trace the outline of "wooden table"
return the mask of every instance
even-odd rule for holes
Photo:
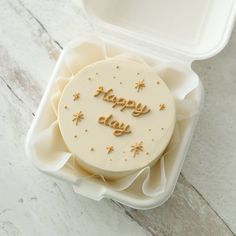
[[[98,202],[76,195],[68,184],[52,178],[37,171],[26,156],[24,150],[25,137],[61,50],[66,43],[80,34],[82,29],[89,26],[85,16],[81,13],[76,4],[68,0],[0,0],[0,110],[0,235],[35,235],[64,236],[73,235],[136,235],[157,235],[161,236],[184,235],[225,235],[234,235],[236,231],[236,108],[236,32],[233,33],[230,43],[220,54],[211,59],[194,63],[193,68],[201,76],[206,92],[205,105],[183,169],[173,196],[162,206],[152,210],[144,211],[134,210],[110,200],[103,200]]]

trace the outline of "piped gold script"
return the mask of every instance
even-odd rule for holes
[[[122,135],[131,133],[130,126],[123,123],[121,123],[113,119],[111,118],[113,118],[111,114],[110,115],[106,117],[104,116],[99,117],[98,122],[100,124],[101,124],[105,125],[114,129],[113,135],[114,134],[116,136],[122,136]]]
[[[137,117],[143,114],[150,112],[150,109],[145,105],[140,104],[142,103],[137,103],[136,101],[132,100],[128,100],[124,98],[119,98],[113,94],[112,95],[113,89],[109,89],[106,91],[103,86],[99,86],[94,95],[96,97],[102,94],[103,94],[103,100],[109,102],[113,103],[113,108],[117,106],[121,106],[121,108],[120,110],[122,111],[127,108],[129,108],[133,109],[132,115],[136,117]]]

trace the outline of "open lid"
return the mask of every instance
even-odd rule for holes
[[[207,58],[217,53],[226,45],[233,27],[236,11],[236,0],[98,0],[81,0],[81,6],[87,14],[96,28],[100,31],[104,32],[111,37],[118,39],[122,39],[126,41],[134,41],[138,44],[142,44],[156,51],[155,49],[160,49],[166,53],[178,55],[190,60]]]

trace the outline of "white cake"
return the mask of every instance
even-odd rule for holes
[[[76,158],[82,167],[93,174],[98,174],[110,179],[118,178],[127,175],[147,166],[153,165],[158,159],[168,144],[172,135],[175,124],[175,108],[173,98],[167,86],[155,72],[145,65],[134,61],[114,59],[107,59],[90,65],[79,72],[66,86],[63,91],[58,108],[58,117],[59,125],[63,139],[69,150]]]

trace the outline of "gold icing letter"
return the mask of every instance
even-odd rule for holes
[[[143,105],[140,103],[137,104],[136,101],[132,100],[127,100],[124,98],[117,98],[113,93],[112,95],[113,89],[109,89],[106,91],[103,86],[99,86],[94,95],[96,97],[100,95],[101,94],[103,94],[103,100],[109,102],[113,103],[112,108],[116,107],[117,105],[120,106],[121,106],[121,111],[126,110],[124,109],[129,108],[133,109],[132,115],[136,117],[137,117],[143,114],[150,112],[150,109],[145,105]]]
[[[107,117],[103,116],[99,117],[98,122],[100,124],[102,124],[114,129],[113,135],[114,134],[116,136],[122,136],[122,135],[131,133],[130,126],[128,125],[123,124],[125,123],[119,123],[118,121],[114,120],[112,120],[112,116],[111,114]]]
[[[132,113],[133,116],[137,117],[141,115],[142,114],[144,114],[150,112],[150,108],[149,110],[146,105],[144,106],[141,105],[143,104],[139,103],[135,108],[133,112]]]

